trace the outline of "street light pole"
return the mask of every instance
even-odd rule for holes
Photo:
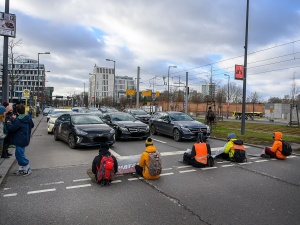
[[[38,53],[38,87],[37,96],[39,101],[40,91],[40,83],[39,74],[40,76],[39,71],[39,55],[42,54],[50,54],[50,52],[46,52],[42,53]]]
[[[229,116],[229,88],[230,76],[227,74],[225,74],[223,75],[228,77],[228,88],[227,93],[228,91],[227,95],[228,93],[227,102],[227,120]]]
[[[177,66],[169,66],[168,69],[168,99],[167,106],[167,110],[169,110],[169,101],[170,97],[169,90],[169,78],[170,68],[172,67],[173,68],[177,68]]]
[[[89,73],[89,75],[94,75],[95,77],[94,91],[94,108],[96,108],[96,100],[95,102],[96,98],[96,74],[93,74]]]
[[[112,61],[114,64],[114,78],[113,93],[113,106],[117,105],[115,104],[116,102],[116,89],[115,85],[116,87],[116,82],[115,77],[116,79],[115,70],[115,60],[107,59],[105,60],[108,61]]]

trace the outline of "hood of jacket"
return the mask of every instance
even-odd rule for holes
[[[29,116],[25,114],[22,114],[18,116],[18,118],[22,123],[29,124],[30,120],[30,117]]]
[[[156,152],[156,147],[152,145],[150,145],[146,147],[145,150],[145,151],[149,153]]]
[[[273,133],[274,141],[281,141],[282,139],[282,133],[280,132],[275,132]]]

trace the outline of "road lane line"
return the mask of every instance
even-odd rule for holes
[[[172,170],[174,168],[164,168],[161,170]]]
[[[166,144],[168,142],[161,141],[157,139],[153,139],[152,137],[152,140],[162,143]]]
[[[264,162],[269,161],[265,159],[263,160],[258,160],[254,162]]]
[[[178,171],[180,172],[178,173],[183,173],[194,172],[197,170],[193,169],[191,170]]]
[[[139,180],[139,178],[128,178],[128,181],[132,181]]]
[[[218,167],[208,167],[204,168],[200,168],[203,170],[205,170],[216,169]]]
[[[159,175],[162,176],[173,175],[175,173],[171,172],[169,173],[165,173]]]
[[[188,166],[179,166],[177,167],[178,169],[185,168],[189,168],[193,166],[190,165],[186,165]]]
[[[110,183],[119,183],[123,181],[120,180],[115,180]]]
[[[239,165],[252,164],[254,162],[245,162],[243,163],[239,163]]]
[[[88,187],[92,185],[90,184],[86,184],[82,185],[70,186],[66,187],[66,189],[73,189],[77,188]]]
[[[223,165],[220,167],[231,167],[236,165],[230,164],[228,165]]]
[[[108,150],[112,153],[110,154],[114,155],[116,157],[120,157],[122,155],[120,155],[111,149]]]
[[[62,184],[65,182],[63,181],[58,181],[60,182],[55,182],[40,184],[40,186],[52,185],[55,184]]]
[[[35,194],[47,192],[51,192],[56,191],[56,188],[52,188],[54,189],[45,189],[41,190],[31,191],[27,192],[27,194]]]
[[[79,182],[84,181],[91,180],[91,178],[83,178],[85,179],[81,179],[73,180],[73,182]]]
[[[12,194],[6,194],[2,196],[4,197],[12,197],[17,196],[17,193],[10,193]]]

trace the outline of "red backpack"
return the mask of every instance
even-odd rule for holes
[[[109,186],[115,174],[114,169],[114,161],[112,156],[110,155],[103,155],[99,167],[97,164],[96,167],[97,171],[96,176],[96,182],[102,185],[103,186]]]

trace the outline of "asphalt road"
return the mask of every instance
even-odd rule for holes
[[[134,175],[117,176],[113,184],[108,187],[101,187],[90,180],[86,173],[91,164],[94,157],[98,152],[98,148],[70,149],[66,143],[54,140],[52,135],[47,134],[45,117],[42,121],[38,126],[26,151],[33,173],[26,177],[11,175],[17,168],[16,163],[11,167],[10,174],[1,186],[0,207],[0,224],[232,224],[299,224],[300,218],[300,175],[299,171],[300,161],[300,156],[294,154],[284,161],[276,160],[266,160],[259,157],[248,157],[248,162],[241,164],[232,163],[225,161],[215,161],[215,167],[199,169],[187,166],[179,162],[182,158],[182,151],[192,147],[193,141],[175,142],[171,138],[159,135],[152,136],[156,147],[163,155],[163,173],[160,179],[152,181],[146,181]],[[111,148],[116,155],[124,156],[139,154],[144,150],[144,140],[131,140],[118,142]],[[214,150],[224,147],[225,141],[210,139],[208,142]],[[247,146],[247,153],[260,153],[262,149],[255,147]]]

